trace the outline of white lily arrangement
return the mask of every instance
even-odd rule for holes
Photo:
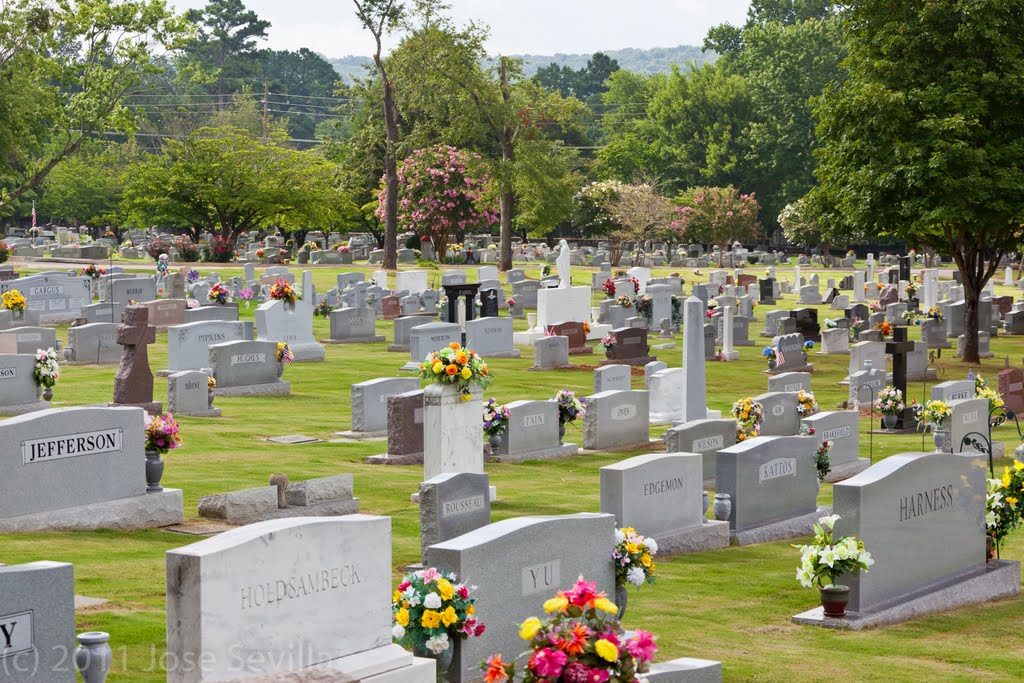
[[[834,538],[834,524],[841,516],[833,514],[819,519],[814,526],[815,538],[811,545],[795,546],[801,553],[801,563],[796,572],[796,578],[804,588],[812,588],[815,584],[823,588],[835,584],[836,579],[843,574],[855,574],[860,571],[867,571],[874,563],[872,556],[865,548],[863,542],[852,536],[838,538]]]

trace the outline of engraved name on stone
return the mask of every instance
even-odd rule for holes
[[[261,352],[262,353],[252,353],[231,355],[231,365],[262,363],[266,363],[266,354]]]
[[[794,384],[788,384],[784,386],[784,391],[789,392],[797,392],[801,390],[803,386],[799,383]]]
[[[949,508],[953,505],[953,484],[949,484],[932,489],[915,493],[901,498],[899,504],[899,521],[902,522],[934,512]]]
[[[7,367],[5,368],[0,368],[0,379],[13,379],[17,377],[17,369],[14,367]]]
[[[33,635],[33,615],[32,610],[0,617],[0,660],[24,652],[30,651],[34,648]]]
[[[187,390],[198,390],[202,385],[202,383],[198,381],[186,381],[183,387]]]
[[[847,425],[830,430],[825,431],[823,434],[823,439],[831,441],[851,436],[851,427]]]
[[[637,414],[637,408],[635,404],[617,406],[612,412],[611,419],[618,420],[625,420],[634,418]]]
[[[962,424],[972,424],[978,422],[978,417],[979,415],[977,410],[964,414],[963,417]]]
[[[1009,391],[1016,392],[1024,390],[1024,383],[1013,383],[1009,385]]]
[[[779,458],[763,464],[759,468],[759,483],[763,483],[774,479],[796,475],[796,458]]]
[[[67,299],[47,299],[47,305],[50,310],[61,310],[66,309]]]
[[[226,339],[226,335],[222,333],[204,333],[197,335],[197,340],[205,343],[223,341]]]
[[[290,576],[286,579],[275,579],[247,586],[243,586],[240,591],[242,611],[281,603],[287,600],[294,600],[341,588],[347,588],[362,582],[356,564],[349,564],[338,567],[332,567]]]
[[[623,344],[628,345],[639,344],[641,341],[640,337],[629,337],[624,340]]]
[[[358,316],[354,316],[349,318],[349,322],[350,326],[357,327],[365,325],[365,318]]]
[[[415,408],[413,414],[413,420],[414,424],[423,424],[423,408]]]
[[[29,296],[42,296],[60,294],[64,293],[64,285],[46,285],[44,286],[29,287]]]
[[[560,558],[535,565],[525,567],[521,570],[522,588],[522,596],[527,596],[539,593],[549,593],[559,588],[560,584]]]
[[[644,482],[643,487],[643,495],[646,496],[663,494],[672,492],[682,490],[684,485],[682,479],[678,477],[667,479],[648,482]]]
[[[37,342],[42,341],[41,337],[41,333],[20,333],[16,336],[19,342]]]
[[[528,427],[541,426],[545,424],[545,418],[544,414],[535,414],[533,415],[525,415],[523,419],[523,426]]]
[[[721,435],[716,435],[695,440],[693,440],[691,450],[695,452],[702,452],[716,449],[720,449],[724,447],[724,437]]]
[[[43,461],[49,461],[71,457],[117,451],[121,451],[122,437],[122,431],[118,428],[91,432],[50,437],[22,442],[23,464],[30,464]]]
[[[951,392],[949,395],[948,400],[960,400],[974,397],[973,392],[965,390],[961,391]]]
[[[446,518],[480,510],[484,508],[485,501],[483,495],[477,495],[450,501],[445,501],[442,506],[442,517]]]

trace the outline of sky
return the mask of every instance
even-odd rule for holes
[[[750,0],[450,0],[452,17],[460,24],[472,19],[492,27],[488,48],[490,54],[517,54],[592,53],[596,51],[625,48],[672,47],[683,44],[700,46],[709,27],[725,22],[743,24]],[[373,46],[372,36],[358,24],[351,0],[243,0],[247,7],[272,24],[267,47],[294,50],[305,47],[329,57],[372,54]],[[204,6],[207,0],[170,0],[178,10]]]

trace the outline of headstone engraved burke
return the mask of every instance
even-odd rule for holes
[[[597,590],[613,596],[615,587],[613,569],[608,550],[614,543],[614,518],[610,515],[589,513],[559,516],[518,517],[493,523],[457,537],[428,547],[424,559],[424,565],[446,568],[478,586],[475,594],[478,614],[503,615],[487,623],[487,631],[480,637],[456,641],[455,660],[448,674],[450,683],[466,683],[480,680],[479,662],[496,652],[519,652],[524,644],[518,635],[519,624],[528,617],[536,615],[540,604],[558,591],[570,589],[580,575],[596,583]]]
[[[0,567],[0,680],[12,683],[75,683],[78,679],[71,655],[75,637],[74,579],[72,564],[47,561]]]
[[[338,517],[302,517],[272,520],[239,527],[203,541],[167,552],[167,653],[181,665],[168,670],[168,683],[187,683],[236,679],[259,675],[282,674],[321,665],[343,680],[388,680],[427,683],[435,680],[435,663],[416,659],[391,641],[391,520],[386,517],[357,514]]]

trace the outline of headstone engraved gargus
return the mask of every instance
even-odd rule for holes
[[[579,575],[595,582],[598,590],[614,595],[614,576],[609,550],[614,543],[614,518],[609,514],[579,513],[574,515],[554,516],[520,517],[499,521],[427,548],[424,559],[426,566],[444,567],[478,586],[475,596],[478,614],[503,615],[488,622],[486,632],[480,637],[456,642],[455,660],[448,674],[450,683],[466,683],[480,680],[479,662],[496,652],[520,652],[524,643],[518,636],[519,625],[526,617],[537,615],[540,604],[558,591],[571,588]],[[390,572],[382,571],[386,578],[390,580]]]
[[[1020,563],[1001,560],[985,563],[985,480],[988,466],[983,457],[932,453],[906,453],[889,456],[858,475],[834,486],[834,512],[842,517],[836,524],[837,535],[854,535],[863,542],[876,561],[869,571],[840,577],[840,582],[851,587],[847,623],[834,626],[856,629],[897,623],[921,615],[1019,594],[1020,586]],[[800,614],[795,620],[804,623],[822,623],[821,608]]]
[[[179,523],[182,519],[181,490],[167,489],[159,493],[146,493],[143,410],[135,407],[81,407],[43,410],[0,421],[0,470],[3,474],[4,487],[0,502],[0,532],[17,532],[47,529],[145,528]]]
[[[279,519],[248,525],[167,553],[167,653],[178,665],[167,672],[168,683],[228,680],[258,675],[281,674],[322,664],[343,680],[387,680],[432,683],[436,675],[433,661],[414,660],[412,655],[391,642],[391,525],[390,518],[357,514],[339,517]]]
[[[71,656],[75,637],[74,580],[72,564],[46,561],[0,567],[0,680],[13,683],[76,683],[77,675]]]
[[[729,531],[727,522],[705,520],[702,497],[702,455],[695,453],[659,453],[637,456],[601,468],[601,511],[615,515],[617,526],[635,528],[658,541],[658,556],[682,552],[695,552],[714,548],[727,547],[729,543]]]

